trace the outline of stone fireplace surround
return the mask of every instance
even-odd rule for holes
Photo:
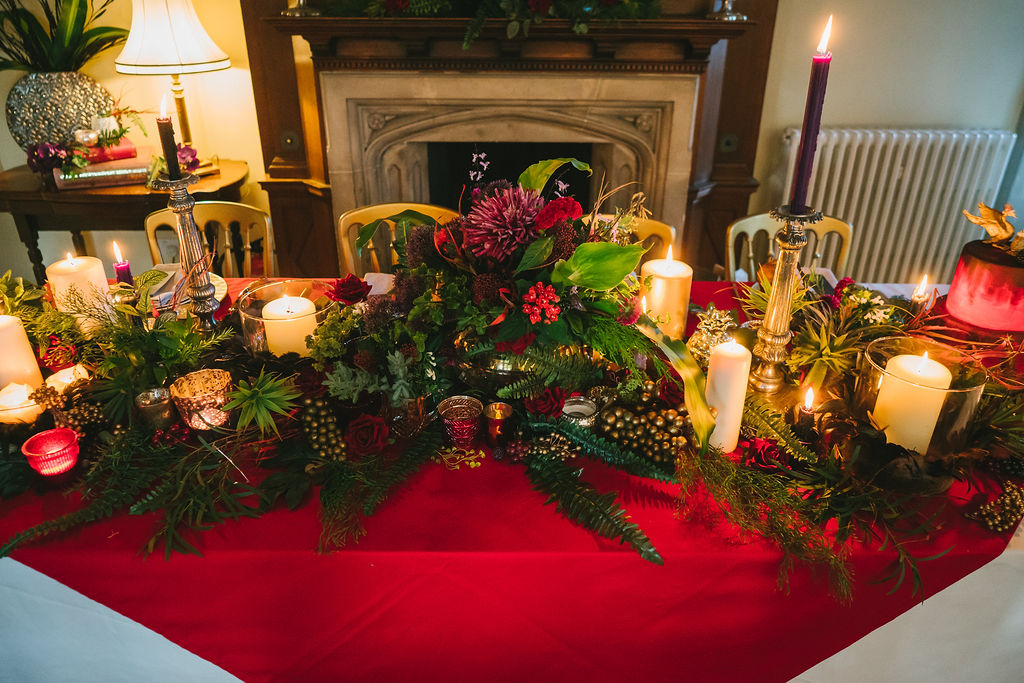
[[[334,234],[339,213],[364,202],[427,197],[426,149],[428,141],[505,141],[542,143],[558,139],[591,145],[598,184],[603,172],[609,187],[622,180],[641,182],[654,215],[681,228],[682,256],[713,264],[727,220],[745,214],[747,197],[758,184],[750,177],[758,120],[747,112],[759,111],[776,0],[765,0],[765,31],[736,54],[738,82],[725,92],[726,40],[745,36],[755,22],[720,22],[702,18],[706,0],[666,1],[663,19],[593,25],[586,35],[575,35],[566,21],[548,20],[532,28],[528,40],[506,38],[503,20],[488,20],[470,51],[461,50],[465,20],[437,19],[296,18],[279,16],[287,0],[247,0],[251,9],[243,15],[267,179],[260,182],[270,197],[281,275],[328,275],[338,272]],[[716,139],[720,112],[745,111],[740,120],[727,113],[729,137],[740,145],[721,146]],[[632,186],[613,199],[620,206],[634,190]],[[718,109],[724,92],[729,93],[729,109]],[[394,84],[407,80],[404,91]]]
[[[335,214],[356,206],[397,201],[429,202],[427,142],[526,142],[551,143],[551,156],[561,156],[557,142],[594,144],[594,179],[592,196],[578,198],[586,205],[597,197],[602,177],[609,188],[632,183],[604,206],[606,211],[623,204],[636,190],[647,193],[647,206],[656,218],[682,228],[689,185],[697,95],[698,76],[690,74],[605,74],[481,73],[477,74],[321,71],[320,82],[328,168]]]

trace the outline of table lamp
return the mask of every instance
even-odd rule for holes
[[[181,138],[184,145],[191,146],[192,140],[180,75],[213,71],[230,68],[229,56],[217,46],[202,27],[190,0],[133,0],[132,22],[125,46],[115,61],[116,70],[121,73],[148,75],[171,75],[173,93],[178,115]]]

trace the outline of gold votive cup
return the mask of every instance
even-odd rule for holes
[[[162,387],[158,387],[141,392],[135,398],[135,404],[139,416],[146,425],[154,430],[164,430],[176,421],[175,409],[169,390]]]
[[[508,437],[508,419],[513,415],[513,409],[510,404],[501,402],[493,402],[486,405],[483,412],[487,426],[487,443],[493,447],[504,445]]]

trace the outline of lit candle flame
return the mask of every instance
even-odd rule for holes
[[[666,258],[666,259],[670,261],[673,260],[672,245],[670,244],[667,251]]]
[[[162,96],[160,108],[160,117],[158,118],[164,119],[168,119],[167,112],[167,101],[166,94],[163,94]]]
[[[70,265],[74,264],[74,259],[71,253],[67,251],[66,256],[66,258],[69,264]]]
[[[827,46],[831,32],[832,22],[832,15],[830,15],[821,39],[817,48],[817,54],[823,56],[827,54]]]
[[[124,262],[121,252],[118,245],[115,240],[113,243],[113,251],[115,256],[115,260],[118,264]]]
[[[647,310],[648,310],[647,305],[646,296],[643,296],[642,299],[641,305],[642,309],[642,313],[646,314]]]
[[[921,283],[915,290],[913,296],[916,297],[924,297],[927,285],[927,274],[925,274],[922,279]]]
[[[814,394],[813,387],[808,387],[805,397],[804,406],[805,410],[810,411],[812,410]]]
[[[925,369],[928,358],[928,353],[926,350],[922,355],[921,360],[919,363],[917,370],[918,373],[923,373]]]

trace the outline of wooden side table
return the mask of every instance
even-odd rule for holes
[[[43,190],[39,177],[23,166],[0,173],[0,211],[12,213],[21,241],[26,245],[36,280],[41,286],[46,279],[42,254],[38,247],[39,231],[67,231],[71,233],[77,255],[87,255],[82,231],[123,230],[144,230],[144,219],[149,213],[166,207],[168,194],[150,190],[144,185],[80,189],[55,192]],[[189,189],[197,201],[209,200],[240,201],[240,189],[248,174],[248,166],[244,161],[218,160],[220,173],[204,176]]]

